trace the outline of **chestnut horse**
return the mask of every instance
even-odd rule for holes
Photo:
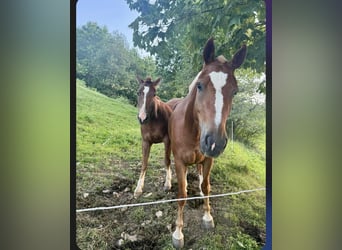
[[[197,170],[199,177],[199,185],[200,195],[203,196],[205,196],[204,195],[201,189],[201,185],[203,181],[203,168],[201,164],[196,164]],[[170,100],[166,103],[171,107],[172,111],[176,108],[176,107],[183,99],[184,98],[174,98]],[[191,84],[189,87],[190,90],[191,86]],[[187,192],[187,189],[186,190]]]
[[[148,77],[145,81],[138,77],[137,78],[139,83],[138,98],[138,119],[141,125],[142,147],[142,154],[143,158],[142,161],[141,172],[137,186],[134,192],[134,197],[137,197],[142,194],[144,183],[145,174],[147,169],[148,160],[152,144],[163,142],[165,147],[165,154],[166,178],[164,186],[165,190],[171,190],[171,180],[170,157],[171,152],[170,141],[168,134],[168,121],[172,111],[170,107],[156,96],[156,89],[160,82],[160,78],[154,81],[153,81]]]
[[[187,166],[195,164],[203,168],[203,181],[201,184],[201,188],[205,196],[208,196],[210,191],[210,183],[209,178],[211,169],[213,165],[213,159],[219,156],[224,150],[227,143],[226,126],[226,121],[231,110],[233,97],[238,90],[237,82],[234,73],[235,69],[239,68],[245,59],[247,49],[245,44],[236,52],[231,61],[228,61],[222,56],[215,58],[215,48],[213,39],[212,38],[207,41],[203,52],[204,64],[202,69],[193,82],[189,87],[189,93],[185,98],[178,102],[169,120],[169,134],[171,141],[171,147],[174,157],[178,186],[178,198],[187,198],[186,188],[187,184],[186,178],[187,170]],[[173,245],[177,248],[183,247],[184,243],[184,236],[182,232],[183,224],[183,209],[186,201],[178,201],[178,210],[176,222],[176,228],[172,236]],[[205,227],[209,229],[214,227],[214,221],[210,211],[209,198],[204,198],[204,214],[202,221]]]

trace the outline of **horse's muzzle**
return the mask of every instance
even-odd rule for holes
[[[201,136],[200,143],[200,148],[202,153],[207,156],[212,157],[218,157],[224,150],[227,144],[227,137],[214,137],[216,136],[210,134],[206,134],[206,135]]]
[[[137,116],[138,120],[141,125],[147,123],[148,119],[148,115],[143,121],[139,116]]]

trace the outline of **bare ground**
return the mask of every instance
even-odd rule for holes
[[[138,207],[122,208],[111,210],[77,213],[76,219],[77,231],[77,245],[82,249],[173,249],[171,242],[171,236],[175,226],[177,202]],[[175,175],[172,180],[172,189],[168,192],[163,191],[164,177],[163,168],[147,171],[143,193],[138,199],[133,198],[133,193],[140,171],[139,167],[132,167],[132,164],[115,162],[120,164],[120,168],[132,171],[134,178],[119,174],[115,175],[104,170],[90,174],[88,178],[98,179],[97,184],[92,184],[95,190],[89,191],[82,185],[77,186],[77,208],[119,205],[177,198],[177,185]],[[255,240],[260,248],[265,244],[265,229],[260,229],[248,220],[238,220],[237,225],[235,216],[230,211],[231,196],[210,200],[216,228],[208,231],[201,227],[202,209],[203,200],[195,200],[187,201],[184,212],[184,228],[185,244],[184,249],[226,249],[231,239],[238,230],[248,235]],[[194,168],[189,168],[188,179],[188,197],[199,196],[198,179]],[[224,184],[215,183],[212,179],[211,183],[212,193],[221,193],[227,190]],[[112,176],[112,182],[108,185],[100,183],[105,177],[108,181],[108,176]],[[87,183],[86,178],[80,174],[77,179],[77,183]],[[163,212],[160,218],[156,215],[159,211]],[[241,250],[246,247],[242,243]],[[230,230],[234,227],[234,231]]]

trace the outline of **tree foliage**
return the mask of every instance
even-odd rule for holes
[[[187,73],[194,76],[200,70],[202,62],[202,48],[209,37],[214,36],[216,45],[216,49],[217,55],[222,54],[229,58],[243,44],[247,44],[248,48],[248,52],[246,60],[243,66],[246,68],[251,68],[259,73],[265,71],[265,27],[266,21],[265,8],[265,4],[263,0],[250,1],[244,0],[213,0],[209,1],[203,0],[158,0],[154,1],[144,0],[126,0],[130,8],[135,10],[140,14],[130,25],[134,32],[133,37],[134,45],[147,51],[156,57],[159,72],[163,72],[163,78],[168,81],[176,81],[178,72],[182,72],[186,66]],[[263,93],[265,81],[260,86],[259,90]]]
[[[249,70],[240,69],[236,76],[239,90],[233,101],[233,106],[226,125],[229,136],[231,137],[233,129],[234,138],[247,143],[251,143],[261,135],[265,133],[265,95],[263,94],[257,93],[258,84],[264,80],[265,75]]]
[[[184,7],[183,14],[179,13],[172,16],[169,9],[164,11],[166,20],[183,25],[165,28],[164,35],[157,34],[155,42],[149,42],[147,37],[151,36],[147,29],[141,38],[139,32],[134,35],[135,43],[141,47],[151,52],[154,56],[142,58],[135,49],[130,49],[125,37],[117,32],[109,33],[106,27],[99,27],[96,23],[90,22],[76,30],[76,77],[85,81],[88,87],[95,88],[100,92],[110,97],[126,97],[134,106],[137,100],[136,95],[137,87],[136,75],[143,77],[149,75],[153,78],[162,77],[162,83],[158,90],[158,96],[165,101],[177,97],[183,97],[187,94],[189,85],[200,70],[203,62],[202,55],[202,49],[208,37],[214,34],[216,47],[216,54],[222,54],[229,60],[243,42],[250,43],[248,52],[249,58],[244,64],[249,69],[240,69],[236,71],[239,88],[239,93],[235,96],[233,108],[227,123],[227,129],[231,135],[231,122],[234,122],[234,138],[242,141],[249,142],[264,132],[265,124],[265,102],[255,100],[257,89],[265,82],[262,71],[264,57],[258,57],[253,50],[257,43],[262,41],[261,36],[259,40],[238,41],[230,38],[219,24],[224,19],[231,22],[231,32],[237,32],[238,25],[244,18],[232,19],[216,16],[215,19],[218,26],[213,31],[209,32],[212,27],[205,23],[205,19],[211,20],[210,17],[214,11],[219,11],[221,7],[214,5],[215,1],[208,3],[204,1],[157,1],[152,6],[146,1],[135,1],[136,4],[143,2],[147,5],[154,8],[160,4],[171,7],[175,5],[172,11],[176,12],[180,9],[179,5]],[[204,12],[200,16],[187,12],[193,9]],[[160,14],[156,14],[155,20],[151,20],[149,24],[159,22]],[[139,10],[147,15],[152,10],[143,8]],[[232,2],[222,1],[226,5]],[[264,79],[256,82],[255,78]],[[158,39],[161,35],[165,40]],[[198,20],[202,22],[193,21]]]
[[[130,49],[125,37],[117,32],[109,33],[106,27],[100,27],[95,23],[90,22],[76,30],[76,77],[85,81],[87,85],[108,96],[113,97],[121,96],[127,98],[132,104],[136,104],[136,95],[137,87],[136,74],[143,76],[147,74],[153,75],[155,71],[155,62],[151,57],[141,58],[135,49]]]

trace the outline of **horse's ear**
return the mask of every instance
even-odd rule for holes
[[[247,48],[245,44],[235,53],[231,62],[233,69],[239,68],[241,66],[245,59],[247,51]]]
[[[158,87],[161,81],[161,78],[156,79],[153,83],[153,85],[156,89]]]
[[[143,81],[137,74],[136,78],[139,84],[143,84],[144,83],[144,79]]]
[[[203,52],[203,56],[205,64],[207,64],[213,61],[214,61],[215,57],[215,52],[214,39],[211,37],[207,42],[204,48]]]

